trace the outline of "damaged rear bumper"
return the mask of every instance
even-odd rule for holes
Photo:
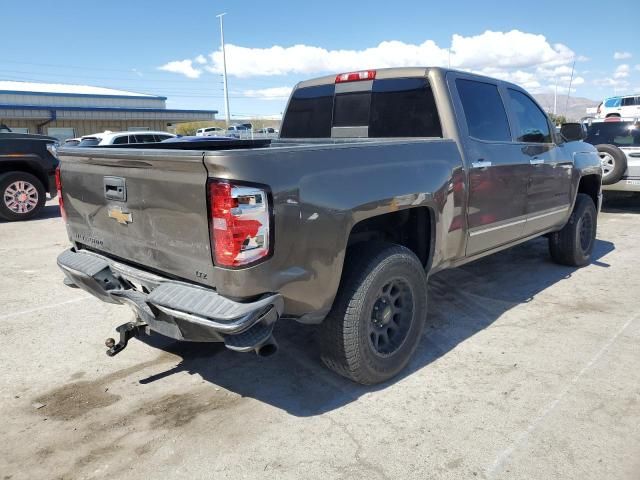
[[[57,263],[73,284],[106,302],[129,305],[134,311],[142,324],[163,335],[179,340],[205,342],[224,342],[228,348],[238,351],[258,351],[262,345],[275,345],[272,336],[273,326],[283,312],[283,300],[280,294],[266,294],[252,302],[238,302],[225,297],[211,289],[162,277],[89,251],[69,249],[58,256]]]

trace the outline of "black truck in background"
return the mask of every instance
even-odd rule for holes
[[[18,133],[11,132],[9,128],[0,124],[0,219],[8,221],[17,221],[29,219],[38,215],[44,206],[47,192],[52,197],[56,196],[55,172],[58,165],[58,161],[55,155],[57,144],[57,138],[41,135]]]

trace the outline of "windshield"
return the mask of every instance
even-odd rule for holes
[[[640,122],[636,123],[632,122],[601,122],[594,123],[588,127],[585,141],[594,145],[605,144],[615,145],[620,147],[631,146],[640,146]]]

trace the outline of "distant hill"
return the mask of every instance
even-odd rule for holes
[[[586,113],[586,109],[592,107],[597,107],[600,101],[579,97],[569,97],[568,108],[564,109],[567,105],[567,99],[566,95],[558,95],[557,102],[557,115],[564,115],[569,120],[576,121],[587,115]],[[535,94],[534,97],[547,112],[553,112],[554,94],[544,94]]]

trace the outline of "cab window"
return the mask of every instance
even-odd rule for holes
[[[552,143],[552,137],[547,116],[530,97],[519,91],[511,89],[507,89],[508,93],[510,108],[514,115],[515,119],[515,124],[514,126],[516,141],[526,143]]]

